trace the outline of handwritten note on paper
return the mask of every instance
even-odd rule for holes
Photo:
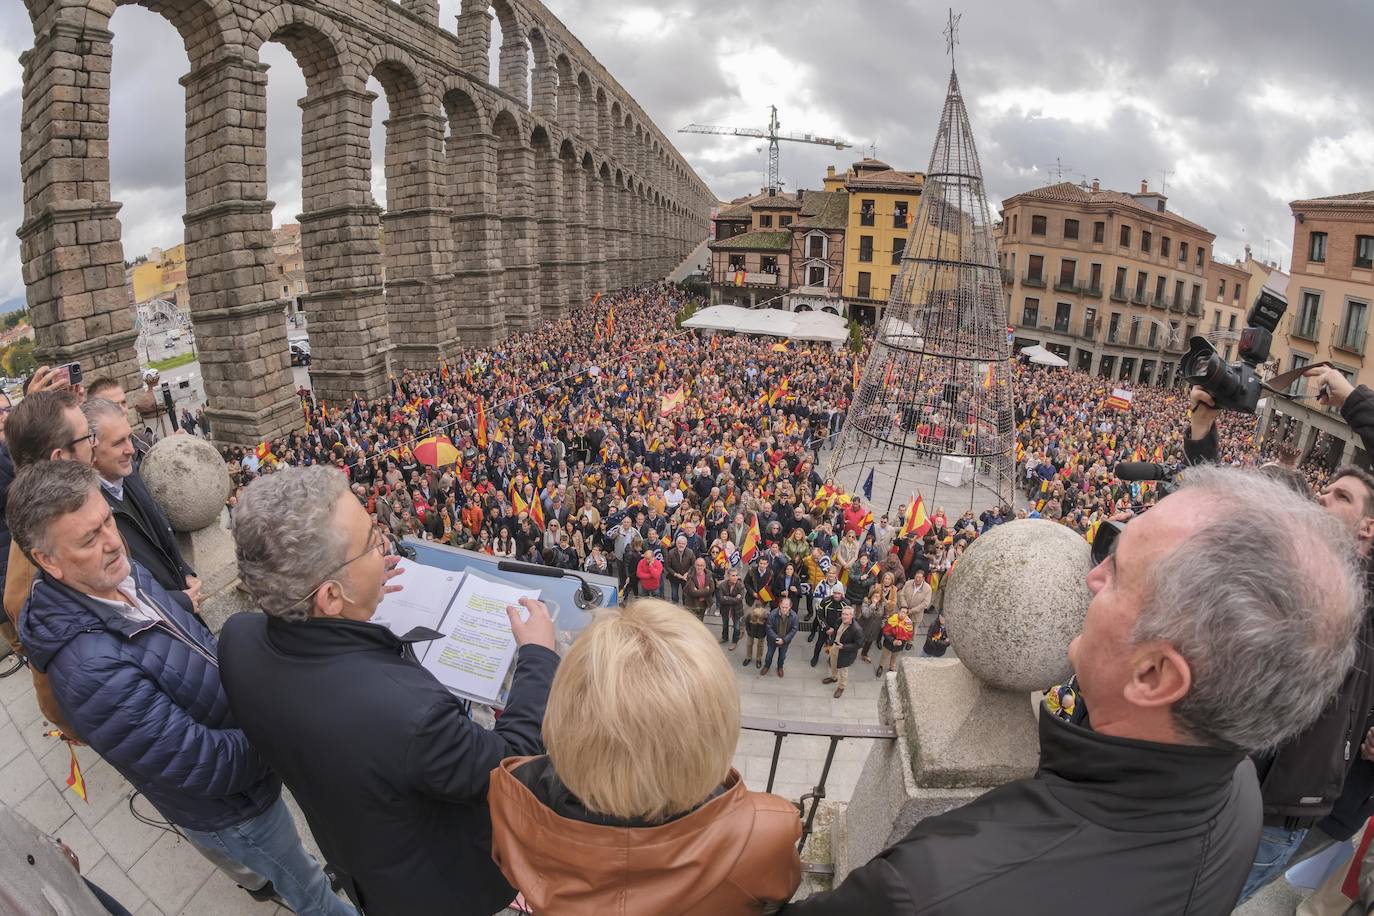
[[[415,627],[424,627],[440,631],[443,618],[465,573],[425,566],[403,558],[397,566],[404,572],[395,582],[403,586],[401,591],[385,595],[371,621],[387,627],[398,637],[403,637]]]
[[[521,597],[539,598],[539,591],[511,587],[468,572],[443,623],[444,638],[433,643],[424,654],[422,663],[443,684],[459,694],[486,704],[497,704],[501,701],[503,684],[514,660],[516,646],[505,607],[517,604]]]

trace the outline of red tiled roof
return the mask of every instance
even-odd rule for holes
[[[1130,195],[1123,192],[1108,190],[1093,191],[1084,189],[1070,182],[1056,184],[1019,193],[1003,201],[1003,207],[1023,199],[1055,201],[1083,205],[1097,205],[1120,206],[1143,215],[1148,215],[1158,218],[1165,218],[1204,234],[1213,235],[1208,229],[1171,211],[1160,211],[1143,204]]]
[[[1289,204],[1291,208],[1311,206],[1346,208],[1348,207],[1361,208],[1374,205],[1374,190],[1355,192],[1312,199],[1294,201]]]

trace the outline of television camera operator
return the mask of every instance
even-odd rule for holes
[[[1363,749],[1374,751],[1374,742],[1366,743],[1374,700],[1374,609],[1367,598],[1357,633],[1357,660],[1315,722],[1276,748],[1255,757],[1264,809],[1264,825],[1259,848],[1241,897],[1242,903],[1286,869],[1314,826],[1320,822],[1337,838],[1349,837],[1374,811],[1374,768]],[[1374,588],[1369,559],[1374,541],[1374,476],[1353,466],[1339,469],[1316,501],[1352,534],[1354,548],[1365,568],[1367,588]],[[1354,387],[1338,370],[1325,366],[1305,373],[1319,385],[1322,403],[1336,406],[1369,451],[1374,447],[1374,392],[1367,386]],[[1204,387],[1194,386],[1190,393],[1191,416],[1183,450],[1188,464],[1216,462],[1219,452],[1215,399]],[[1312,849],[1320,833],[1305,845]]]

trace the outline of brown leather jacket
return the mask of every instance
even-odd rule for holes
[[[491,814],[493,855],[508,881],[522,892],[536,915],[567,916],[756,916],[768,905],[788,901],[800,882],[800,861],[797,851],[801,825],[796,808],[781,797],[747,790],[738,772],[732,769],[720,794],[685,816],[652,828],[607,826],[560,816],[513,773],[534,758],[507,758],[492,772],[488,800]]]
[[[17,543],[11,542],[3,598],[4,609],[6,614],[4,634],[16,655],[25,654],[17,636],[18,618],[29,597],[36,568],[18,547]],[[78,737],[67,723],[51,689],[47,676],[30,666],[38,706],[44,718],[69,738]]]

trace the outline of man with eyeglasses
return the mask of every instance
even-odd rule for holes
[[[371,619],[396,573],[384,536],[349,489],[347,478],[328,467],[289,468],[251,483],[239,497],[234,529],[241,582],[263,613],[238,613],[227,622],[221,634],[222,675],[230,706],[252,744],[281,775],[304,812],[312,832],[348,894],[368,916],[407,916],[430,913],[490,914],[505,908],[516,895],[491,859],[491,823],[486,802],[489,774],[505,757],[543,754],[541,724],[557,661],[552,620],[542,602],[527,602],[527,620],[514,608],[506,609],[519,651],[509,700],[491,731],[470,720],[467,707],[417,662],[413,647],[440,635],[420,628],[400,638]]]
[[[95,470],[84,461],[40,460],[27,465],[22,462],[7,506],[15,544],[40,569],[20,619],[19,633],[34,669],[47,675],[53,696],[76,733],[143,794],[182,836],[259,900],[280,898],[298,914],[347,916],[355,911],[334,893],[320,866],[306,854],[281,794],[281,784],[235,722],[219,680],[216,639],[192,615],[186,594],[165,590],[147,570],[130,560]]]

